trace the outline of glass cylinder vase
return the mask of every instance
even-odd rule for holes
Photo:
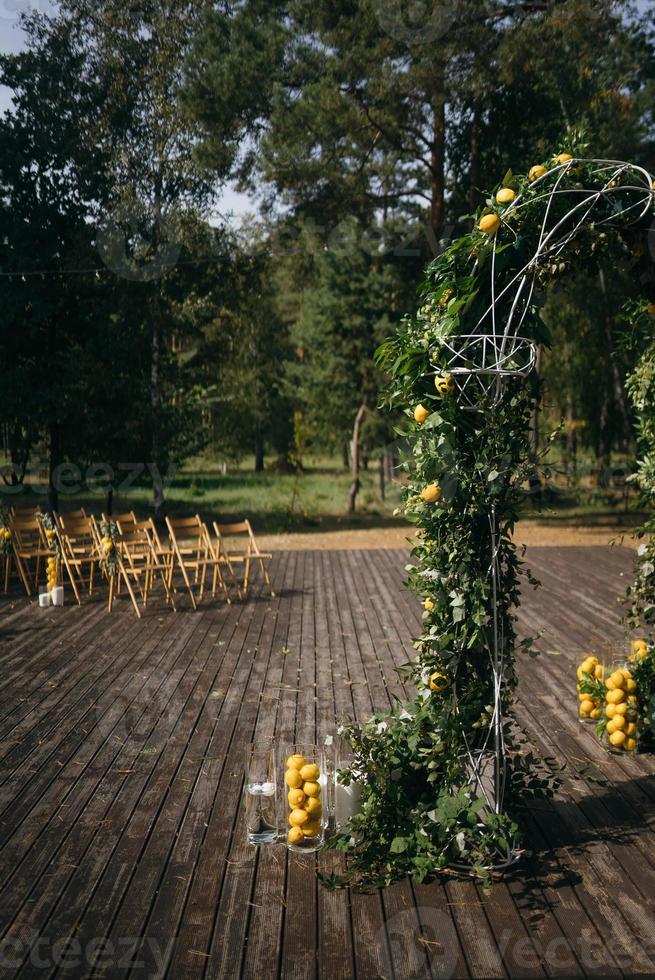
[[[324,843],[328,817],[324,804],[327,795],[326,758],[325,746],[303,742],[288,742],[281,745],[282,753],[283,777],[279,782],[283,793],[282,808],[285,818],[287,848],[292,852],[306,853],[318,850]]]

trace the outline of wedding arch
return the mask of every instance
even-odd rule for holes
[[[362,812],[331,843],[351,855],[347,880],[382,885],[407,872],[420,880],[441,867],[457,865],[478,870],[507,867],[515,860],[520,832],[516,810],[528,796],[552,791],[551,764],[519,750],[520,735],[510,719],[517,650],[530,652],[531,640],[518,641],[515,630],[521,575],[536,586],[512,542],[512,532],[533,466],[529,448],[529,419],[539,386],[534,369],[537,347],[551,342],[539,312],[546,288],[555,280],[597,261],[601,253],[643,255],[655,204],[653,177],[639,165],[621,161],[589,159],[563,151],[521,176],[508,173],[478,214],[473,230],[452,243],[427,269],[420,308],[377,353],[391,377],[388,405],[404,410],[409,451],[403,510],[418,532],[409,573],[410,586],[424,602],[423,633],[415,642],[416,658],[404,668],[418,688],[415,700],[343,731],[356,756],[350,775],[362,782]],[[645,299],[630,303],[630,316],[637,320],[652,308]]]

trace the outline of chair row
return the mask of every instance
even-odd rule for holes
[[[7,593],[13,562],[27,594],[31,596],[38,588],[42,570],[46,571],[49,588],[67,578],[78,604],[85,590],[92,595],[99,579],[108,583],[108,609],[112,609],[115,597],[125,587],[137,615],[141,617],[138,595],[145,607],[155,583],[161,581],[167,603],[175,610],[178,590],[187,592],[194,610],[210,590],[213,598],[220,591],[230,604],[234,592],[239,599],[247,595],[255,567],[259,565],[270,592],[274,595],[267,566],[273,555],[260,551],[249,520],[226,525],[213,521],[212,530],[199,516],[179,519],[166,518],[167,540],[163,540],[153,520],[138,520],[133,512],[97,518],[80,510],[70,513],[49,515],[38,512],[12,510],[0,531],[0,543],[5,560],[4,588]]]

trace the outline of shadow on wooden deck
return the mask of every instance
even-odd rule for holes
[[[139,623],[124,604],[110,616],[100,601],[43,614],[31,604],[0,600],[0,976],[228,978],[386,978],[652,975],[655,971],[654,759],[608,756],[575,717],[574,668],[583,650],[620,633],[617,596],[631,567],[631,554],[618,548],[530,549],[528,557],[544,588],[526,593],[519,624],[523,632],[542,631],[542,657],[521,663],[517,717],[535,754],[554,755],[566,765],[558,799],[531,807],[529,825],[532,853],[487,896],[473,880],[447,877],[419,886],[406,881],[372,895],[324,892],[315,881],[315,858],[290,856],[282,845],[256,851],[245,843],[241,806],[244,745],[254,738],[294,731],[309,741],[344,717],[366,718],[405,691],[393,669],[407,660],[420,622],[420,604],[402,588],[406,551],[282,552],[274,564],[275,599],[258,593],[249,602],[228,608],[219,602],[173,615],[157,603]],[[323,871],[338,870],[341,857],[326,851],[316,860]]]

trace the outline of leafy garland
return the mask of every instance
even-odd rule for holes
[[[9,516],[7,512],[4,508],[0,507],[0,556],[7,556],[11,555],[13,550],[12,541],[12,536],[9,524]]]
[[[627,303],[624,308],[624,318],[630,329],[626,332],[626,345],[639,352],[639,359],[627,382],[627,391],[637,417],[637,438],[641,453],[637,461],[637,472],[633,478],[639,486],[642,506],[652,511],[655,493],[655,303],[641,300]],[[626,589],[626,623],[629,628],[635,629],[642,625],[651,625],[655,623],[655,512],[651,515],[636,533],[642,542],[638,547],[634,582]]]
[[[100,522],[99,527],[101,537],[100,544],[100,563],[103,570],[110,577],[116,575],[118,568],[119,558],[117,544],[119,533],[118,525],[112,521],[103,521]]]
[[[362,811],[327,843],[350,856],[346,875],[321,876],[326,886],[382,886],[409,874],[420,881],[447,864],[465,864],[481,872],[520,837],[520,809],[533,795],[553,795],[555,760],[537,760],[525,748],[525,740],[511,719],[512,694],[516,684],[514,651],[532,653],[532,640],[517,643],[515,624],[521,574],[536,585],[517,554],[511,537],[531,470],[528,430],[531,403],[539,391],[516,378],[506,381],[504,399],[497,405],[482,398],[476,412],[464,412],[440,342],[453,335],[471,333],[491,305],[490,264],[494,260],[498,295],[537,250],[544,222],[543,190],[551,168],[557,168],[561,189],[602,187],[595,165],[561,152],[521,177],[508,173],[477,216],[473,230],[449,246],[427,269],[419,312],[405,320],[398,334],[380,347],[377,361],[391,376],[388,407],[402,410],[407,422],[398,430],[411,447],[405,466],[409,476],[404,493],[404,513],[417,528],[419,543],[413,550],[408,584],[424,602],[423,634],[415,640],[416,658],[404,670],[418,687],[412,702],[375,715],[365,726],[349,725],[342,730],[354,750],[354,769],[362,783]],[[502,696],[509,769],[504,813],[497,815],[473,791],[463,758],[463,732],[473,748],[489,723],[493,694],[488,652],[494,607],[488,576],[492,540],[488,516],[493,506],[500,534],[499,562],[503,584],[496,611],[504,634],[506,671]],[[636,230],[600,232],[590,220],[554,261],[545,258],[536,269],[537,285],[544,288],[570,269],[596,264],[598,253],[610,246],[632,253]],[[520,330],[527,339],[548,346],[551,339],[534,300]],[[569,206],[565,193],[550,199],[549,228],[566,216]],[[496,314],[502,324],[514,298],[511,288],[496,304]],[[603,198],[604,218],[622,209],[619,191],[614,200]]]
[[[61,547],[54,517],[49,513],[45,513],[37,512],[37,519],[43,531],[48,547],[54,554],[57,561],[61,560]]]

